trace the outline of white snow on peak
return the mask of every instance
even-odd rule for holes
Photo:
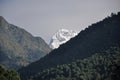
[[[77,31],[64,29],[59,29],[61,30],[57,30],[59,31],[57,32],[53,35],[51,39],[50,44],[49,44],[52,49],[58,48],[61,44],[65,43],[73,37],[74,37],[80,32]]]

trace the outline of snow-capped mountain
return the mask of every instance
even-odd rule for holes
[[[49,44],[52,49],[58,48],[61,44],[65,43],[73,37],[74,37],[80,32],[71,30],[63,29],[59,29],[61,30],[57,30],[59,31],[55,33],[52,38],[50,42],[50,44]]]

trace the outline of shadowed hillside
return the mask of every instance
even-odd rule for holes
[[[119,46],[115,45],[117,46],[111,47],[108,49],[100,53],[96,53],[89,57],[82,59],[78,59],[75,61],[68,64],[58,65],[55,67],[49,68],[39,72],[36,74],[30,77],[32,78],[29,79],[34,80],[119,80],[120,78],[120,46]]]
[[[78,36],[77,36],[69,41],[65,44],[64,44],[58,48],[59,49],[54,50],[46,56],[35,62],[29,65],[28,66],[21,69],[19,71],[23,80],[25,80],[31,76],[32,76],[38,73],[39,72],[43,71],[43,69],[45,69],[57,66],[58,65],[67,64],[77,60],[78,59],[83,59],[90,56],[95,54],[96,53],[100,53],[106,50],[111,46],[120,45],[120,13],[116,14],[112,14],[111,17],[108,17],[103,20],[98,22],[91,25],[87,28],[79,33]]]

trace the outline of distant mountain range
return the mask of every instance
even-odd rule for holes
[[[28,80],[26,79],[35,80],[113,80],[117,79],[118,80],[120,79],[119,75],[120,73],[120,40],[120,12],[116,14],[111,14],[111,17],[107,17],[101,21],[100,21],[89,26],[84,30],[83,30],[75,37],[71,39],[66,43],[62,45],[57,49],[55,49],[48,54],[44,57],[37,61],[32,63],[29,65],[18,70],[21,76],[22,80]]]
[[[27,65],[41,58],[42,57],[43,57],[51,51],[51,47],[50,49],[49,47],[42,38],[38,37],[35,37],[33,36],[29,33],[23,29],[16,26],[8,23],[1,15],[0,18],[0,65],[6,66],[7,68],[14,69],[18,69]]]
[[[73,32],[73,30],[61,29],[59,30],[57,31],[59,32],[57,32],[53,35],[49,45],[52,49],[58,48],[61,44],[65,43],[71,39],[71,38],[75,37],[78,33],[78,32],[74,30]]]

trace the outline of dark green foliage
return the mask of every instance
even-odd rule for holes
[[[44,56],[52,50],[49,47],[42,38],[39,37],[35,37],[33,36],[29,33],[23,29],[20,28],[14,25],[8,23],[4,18],[0,16],[0,64],[12,69],[18,69],[29,64],[30,63],[35,61],[39,59]]]
[[[28,66],[21,69],[19,71],[21,74],[22,79],[25,79],[30,77],[37,73],[42,71],[43,70],[53,67],[58,66],[56,65],[68,64],[77,60],[80,60],[95,54],[96,53],[101,53],[108,49],[111,46],[120,45],[120,13],[113,15],[110,17],[108,17],[101,21],[94,24],[93,24],[84,30],[79,33],[75,38],[73,38],[65,44],[61,45],[58,49],[54,50],[51,52],[46,56],[40,59],[40,60],[33,63]],[[76,68],[74,70],[70,71],[69,72],[69,67],[67,70],[63,70],[66,72],[64,73],[69,73],[70,74],[65,74],[65,76],[73,76],[73,78],[80,75],[77,74],[81,71],[81,70],[85,72],[80,73],[81,77],[79,78],[88,78],[88,76],[90,76],[92,79],[92,75],[98,76],[98,80],[99,80],[99,78],[103,72],[99,71],[102,69],[104,69],[104,67],[101,67],[95,70],[98,70],[99,74],[97,73],[92,73],[92,70],[89,74],[91,75],[86,75],[88,74],[88,71],[85,69],[88,67],[93,68],[92,65],[94,64],[98,64],[97,58],[94,58],[93,64],[92,63],[88,65],[86,59],[83,63],[82,61],[83,64],[80,64],[81,68],[80,69]],[[62,75],[61,76],[57,76],[61,78],[63,74],[63,72],[60,71]],[[52,74],[50,75],[54,77],[54,73],[50,73]],[[72,66],[73,68],[77,66],[76,65]],[[100,65],[96,65],[96,67],[98,66]],[[107,61],[106,58],[105,61]],[[91,70],[93,69],[88,69]],[[106,64],[108,64],[107,62]],[[102,66],[101,64],[100,66]],[[102,64],[102,61],[101,62]],[[76,72],[77,71],[79,72]],[[73,73],[75,74],[72,74]]]
[[[65,64],[56,66],[56,67],[44,70],[40,72],[33,77],[30,78],[33,80],[120,80],[120,47],[111,47],[110,49],[106,50],[106,51],[101,53],[97,53],[93,55],[90,57],[86,58],[82,60],[78,60],[69,64]]]
[[[16,71],[12,70],[8,70],[4,68],[1,66],[0,67],[0,80],[20,80],[20,76],[19,75]]]

